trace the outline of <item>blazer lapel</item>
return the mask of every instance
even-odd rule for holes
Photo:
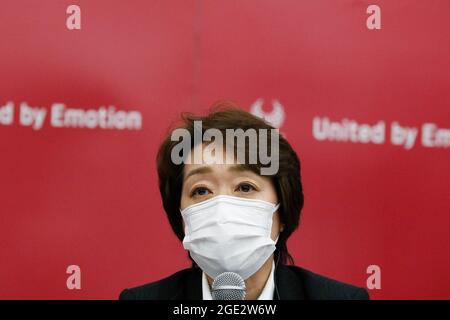
[[[275,273],[275,281],[276,289],[278,292],[280,300],[301,300],[306,299],[305,293],[301,279],[292,271],[286,266],[281,264],[277,266]],[[182,286],[173,298],[175,300],[203,300],[202,287],[202,270],[199,268],[192,268],[184,280]],[[274,299],[278,301],[278,297],[275,291]]]
[[[177,294],[172,298],[175,300],[203,300],[202,285],[202,270],[199,268],[191,268],[185,279],[183,279],[182,286]]]
[[[301,300],[306,299],[305,293],[302,281],[295,273],[286,266],[281,264],[275,269],[275,280],[276,290],[278,290],[279,298],[281,300]],[[278,300],[278,297],[275,291],[274,299]]]

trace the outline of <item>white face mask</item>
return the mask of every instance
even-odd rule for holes
[[[205,273],[214,279],[220,274],[227,271],[237,273],[245,280],[257,271],[276,249],[275,245],[276,241],[271,240],[272,218],[273,214],[279,206],[265,201],[220,195],[190,206],[181,211],[185,226],[185,236],[183,242],[184,248],[189,251],[192,258]]]

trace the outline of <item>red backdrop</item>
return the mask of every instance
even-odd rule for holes
[[[427,148],[421,141],[422,125],[430,122],[443,129],[439,133],[446,138],[450,127],[450,48],[449,1],[359,1],[249,1],[80,1],[2,1],[0,15],[0,108],[10,102],[15,106],[13,123],[0,125],[0,298],[52,299],[117,298],[121,289],[162,278],[190,265],[184,249],[172,233],[159,199],[155,162],[157,146],[180,111],[202,112],[217,99],[231,99],[249,110],[258,99],[263,99],[263,112],[271,113],[272,100],[278,100],[286,117],[280,128],[301,157],[305,199],[301,228],[290,239],[289,246],[297,264],[342,281],[365,287],[369,264],[381,268],[381,289],[370,290],[371,298],[450,298],[449,214],[450,210],[450,167],[449,144]],[[136,110],[142,113],[142,129],[125,130],[52,127],[48,114],[41,129],[35,130],[19,122],[19,106],[23,102],[49,110],[54,103],[64,103],[67,107],[89,109],[112,105],[121,110]],[[332,121],[349,119],[373,125],[382,120],[386,125],[386,141],[381,144],[317,140],[313,134],[313,118],[326,116]],[[394,121],[419,130],[414,146],[409,149],[390,143],[390,126]],[[73,3],[81,8],[81,30],[68,30],[66,8]],[[66,267],[75,264],[81,267],[81,290],[68,290]],[[368,29],[366,7],[375,3],[381,10],[381,29]]]

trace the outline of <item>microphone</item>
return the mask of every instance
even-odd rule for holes
[[[216,277],[213,282],[211,291],[213,300],[244,300],[246,293],[246,288],[245,283],[243,279],[239,274],[232,272],[224,272]]]

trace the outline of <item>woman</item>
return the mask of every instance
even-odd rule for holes
[[[165,211],[174,232],[188,251],[193,264],[191,268],[182,270],[164,279],[131,289],[124,289],[119,299],[212,299],[211,289],[214,279],[225,272],[235,272],[245,281],[245,299],[251,300],[294,299],[369,299],[366,290],[326,278],[294,265],[286,244],[289,237],[298,226],[304,201],[300,173],[300,163],[296,153],[285,139],[272,127],[261,119],[239,109],[236,105],[226,101],[217,103],[209,114],[204,117],[185,115],[181,126],[173,130],[160,147],[157,159],[160,191]],[[276,162],[275,171],[268,175],[262,174],[269,164],[268,159]],[[203,137],[199,140],[181,141],[180,136]],[[247,144],[235,143],[243,136]]]

